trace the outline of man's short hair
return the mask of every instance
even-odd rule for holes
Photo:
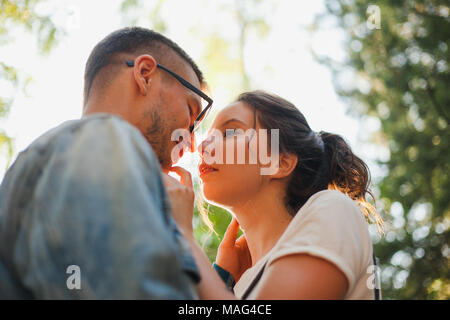
[[[84,79],[84,104],[86,104],[95,78],[105,66],[119,65],[122,62],[124,66],[126,61],[115,61],[114,58],[121,53],[138,55],[139,54],[151,54],[160,64],[168,64],[168,59],[173,56],[170,51],[174,52],[192,67],[201,84],[203,84],[204,79],[202,73],[190,56],[181,48],[171,40],[159,33],[145,28],[137,27],[127,27],[113,32],[106,37],[95,46],[90,55],[86,63]],[[116,72],[109,72],[107,76],[103,77],[101,86],[106,86]]]

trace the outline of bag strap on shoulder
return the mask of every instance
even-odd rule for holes
[[[375,286],[374,290],[375,300],[381,300],[381,291],[379,287],[379,283],[377,267],[376,258],[375,254],[373,254],[373,261],[375,268],[374,270],[375,274]]]
[[[241,298],[243,300],[247,300],[247,299],[249,295],[253,290],[261,278],[265,269],[267,262],[266,262],[253,280]]]

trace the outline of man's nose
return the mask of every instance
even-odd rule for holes
[[[213,142],[213,136],[208,136],[205,140],[201,142],[198,148],[199,153],[202,158],[206,155],[209,155],[214,156],[214,152],[215,152],[214,148],[210,147],[208,148],[210,149],[206,150],[209,145]]]
[[[190,152],[193,153],[197,150],[196,138],[194,133],[191,133],[190,138]]]

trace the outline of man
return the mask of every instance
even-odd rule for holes
[[[142,28],[125,28],[110,34],[94,48],[86,64],[83,115],[82,119],[67,122],[41,136],[20,154],[5,176],[0,189],[0,298],[72,299],[187,299],[196,298],[195,286],[199,279],[198,270],[170,215],[170,207],[161,172],[168,173],[172,164],[171,152],[178,142],[171,139],[172,132],[177,129],[193,130],[202,116],[202,97],[213,103],[200,90],[204,84],[202,74],[190,57],[175,43],[158,33]]]

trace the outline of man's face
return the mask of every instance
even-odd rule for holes
[[[149,92],[144,98],[138,121],[138,127],[150,143],[152,147],[159,159],[163,170],[167,170],[172,164],[171,154],[173,148],[177,145],[178,141],[172,141],[171,136],[175,129],[183,129],[188,130],[200,112],[202,107],[201,102],[201,97],[189,89],[184,86],[171,75],[161,68],[157,68],[155,74],[152,78],[149,87]],[[187,63],[181,62],[171,69],[173,71],[196,87],[200,89],[201,85],[194,71]]]

